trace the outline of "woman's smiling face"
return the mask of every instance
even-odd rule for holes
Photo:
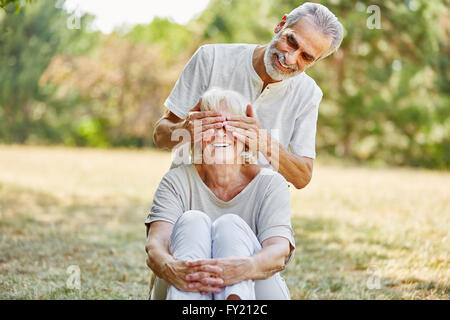
[[[205,139],[203,139],[202,143],[203,163],[210,164],[232,164],[243,163],[240,160],[240,156],[244,149],[244,144],[233,136],[232,132],[226,131],[224,127],[218,129],[214,129],[214,132],[211,131],[205,134]],[[223,99],[220,104],[220,108],[218,111],[224,116],[230,115],[232,114]]]

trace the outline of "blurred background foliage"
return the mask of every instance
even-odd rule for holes
[[[1,0],[0,17],[0,143],[55,144],[101,147],[122,146],[144,147],[153,146],[152,136],[154,125],[164,111],[163,104],[185,64],[199,46],[206,43],[268,43],[273,35],[273,29],[283,15],[299,5],[302,1],[286,0],[211,0],[207,8],[196,18],[184,26],[163,18],[156,18],[148,24],[116,31],[108,35],[89,29],[93,16],[81,15],[77,29],[70,26],[72,16],[51,0],[31,1]],[[324,98],[320,107],[317,137],[317,153],[361,161],[444,169],[449,169],[450,147],[450,86],[449,82],[450,46],[450,16],[445,0],[386,0],[356,1],[329,0],[321,2],[337,15],[345,28],[345,37],[339,52],[307,70],[323,90]],[[381,17],[381,29],[369,29],[366,22],[373,13],[367,11],[369,5],[379,5]]]

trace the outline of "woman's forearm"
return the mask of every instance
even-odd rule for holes
[[[261,280],[266,279],[270,277],[276,273],[285,269],[285,261],[289,253],[289,246],[286,247],[286,244],[282,243],[277,243],[262,248],[260,251],[250,257],[253,267],[250,277],[251,280]]]
[[[167,246],[163,246],[159,243],[154,243],[150,242],[146,245],[147,259],[147,264],[149,267],[158,277],[167,281],[166,277],[167,275],[166,268],[167,270],[167,265],[175,260],[166,247]]]

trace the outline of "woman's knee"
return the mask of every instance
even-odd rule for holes
[[[210,217],[201,211],[197,210],[189,210],[185,212],[178,218],[176,224],[180,224],[184,225],[189,224],[193,224],[197,226],[200,224],[203,224],[210,227],[212,223]]]
[[[225,214],[220,217],[214,221],[213,226],[213,237],[216,243],[221,242],[233,243],[237,242],[250,241],[248,240],[253,232],[247,224],[242,218],[235,214]]]
[[[174,226],[170,239],[170,244],[169,248],[172,255],[177,259],[190,259],[209,258],[211,255],[211,241],[212,223],[210,218],[204,212],[193,210],[185,212],[179,217]]]
[[[213,224],[216,229],[221,229],[230,230],[236,227],[246,226],[246,222],[239,216],[235,214],[229,214],[225,214],[216,219]]]
[[[248,224],[239,216],[235,214],[225,214],[214,221],[212,228],[213,234],[212,236],[213,240],[213,254],[216,256],[227,256],[232,255],[239,256],[250,255],[260,250],[261,246],[256,236]]]

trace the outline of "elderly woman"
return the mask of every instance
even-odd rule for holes
[[[290,220],[290,205],[288,185],[285,179],[273,170],[247,163],[242,158],[248,159],[242,136],[227,131],[223,128],[207,131],[202,138],[202,164],[189,164],[170,170],[163,178],[155,194],[146,223],[148,235],[146,249],[148,255],[147,264],[157,276],[151,294],[151,299],[213,299],[217,300],[258,299],[290,299],[289,291],[280,273],[291,259],[295,245]],[[212,88],[202,96],[201,110],[217,110],[224,116],[244,114],[248,103],[236,92]]]

